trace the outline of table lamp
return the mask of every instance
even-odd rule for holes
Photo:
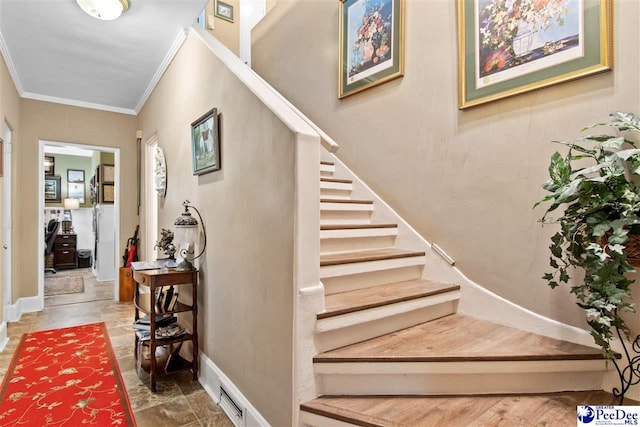
[[[62,224],[62,233],[73,233],[72,219],[72,215],[71,211],[75,209],[79,209],[79,200],[71,198],[64,198],[63,203],[64,210]]]

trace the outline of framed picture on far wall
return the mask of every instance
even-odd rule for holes
[[[234,22],[234,16],[233,6],[229,4],[219,1],[215,1],[215,16],[222,19],[230,22]]]
[[[85,182],[85,171],[83,170],[67,169],[67,181],[73,183],[81,182]]]
[[[84,182],[80,182],[76,183],[69,182],[67,185],[67,193],[69,198],[78,199],[80,204],[85,204],[85,186]]]
[[[339,98],[343,98],[369,88],[397,78],[404,75],[404,0],[341,0],[339,18]]]
[[[44,196],[45,202],[57,203],[61,202],[61,176],[46,176],[44,179]]]
[[[459,110],[613,69],[612,24],[612,0],[559,0],[549,1],[525,0],[514,2],[499,0],[458,0],[458,74]]]
[[[200,175],[221,169],[220,160],[220,145],[218,127],[218,113],[216,108],[213,108],[191,124],[192,144],[193,175]]]

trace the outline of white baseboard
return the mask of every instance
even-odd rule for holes
[[[220,404],[220,386],[222,385],[243,410],[243,419],[235,419],[234,415],[228,412],[223,405],[220,405],[237,427],[269,427],[269,424],[256,409],[214,362],[201,352],[199,356],[200,360],[200,370],[199,381],[205,390],[216,404]]]
[[[19,321],[23,313],[26,313],[42,311],[44,307],[44,298],[37,296],[32,297],[27,297],[18,299],[15,304],[4,307],[7,311],[6,319],[10,322],[14,322]]]
[[[1,324],[0,322],[0,351],[3,351],[5,347],[8,342],[7,329],[7,324],[6,322],[2,322]]]

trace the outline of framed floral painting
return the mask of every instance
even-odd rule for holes
[[[366,89],[402,76],[404,71],[404,0],[341,0],[340,11],[339,80],[339,98],[343,98]]]
[[[462,109],[612,69],[613,60],[612,33],[612,0],[458,0],[459,108]]]

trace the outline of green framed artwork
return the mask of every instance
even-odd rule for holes
[[[57,203],[61,202],[61,176],[44,176],[44,198],[46,203]]]
[[[340,36],[339,47],[339,99],[394,79],[404,75],[404,0],[341,0],[339,19]]]
[[[463,109],[609,70],[613,67],[613,45],[612,0],[458,0],[459,109]]]

